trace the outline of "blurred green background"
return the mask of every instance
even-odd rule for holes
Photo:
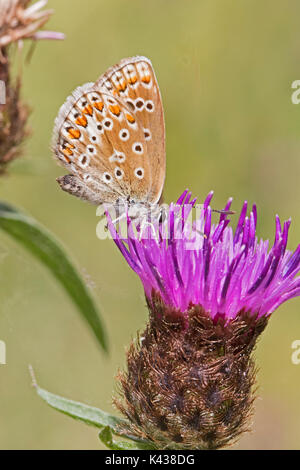
[[[295,249],[300,237],[299,205],[300,195],[300,107],[291,103],[291,83],[300,77],[300,3],[295,1],[163,0],[115,0],[111,2],[100,0],[50,0],[49,5],[56,12],[47,28],[67,33],[65,42],[44,42],[37,45],[30,64],[23,67],[23,95],[33,109],[31,120],[33,134],[26,146],[25,156],[12,166],[8,176],[0,178],[0,197],[25,209],[61,239],[93,290],[105,319],[109,335],[111,354],[108,359],[103,356],[92,334],[63,290],[43,267],[12,240],[0,232],[0,338],[7,344],[7,365],[0,365],[0,448],[5,449],[79,449],[100,449],[96,428],[90,428],[52,410],[36,396],[30,385],[28,363],[33,365],[40,385],[50,391],[112,411],[111,396],[116,372],[124,363],[124,351],[137,330],[143,328],[147,315],[141,282],[127,265],[112,242],[98,240],[95,233],[97,221],[95,208],[60,191],[54,178],[64,173],[52,159],[49,145],[54,119],[61,104],[76,86],[95,79],[109,67],[124,57],[139,54],[151,57],[160,86],[165,110],[167,141],[167,175],[164,200],[173,201],[187,186],[202,200],[210,189],[215,189],[214,207],[221,208],[229,196],[234,196],[234,209],[239,210],[244,198],[259,205],[258,236],[273,238],[275,214],[293,219],[288,248]],[[260,398],[256,402],[253,432],[244,436],[234,449],[300,449],[300,367],[291,363],[291,343],[300,337],[300,298],[281,306],[274,315],[256,350]]]

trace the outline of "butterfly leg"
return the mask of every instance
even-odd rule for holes
[[[117,224],[116,223],[121,221],[122,220],[126,217],[126,213],[124,213],[120,215],[112,221],[113,224]]]
[[[143,237],[143,234],[144,230],[146,227],[150,227],[153,233],[155,239],[158,243],[158,238],[157,234],[155,230],[154,224],[144,219],[143,219],[141,223],[139,236],[139,240],[140,242]],[[148,234],[147,237],[148,239]]]
[[[107,213],[109,214],[111,221],[111,222],[115,227],[118,232],[120,229],[120,221],[121,221],[126,218],[127,214],[126,209],[125,211],[125,207],[119,205],[117,200],[117,203],[112,205],[109,209],[108,204],[101,204],[99,207],[100,211],[97,211],[97,215],[100,215],[101,218],[107,218]],[[106,223],[104,227],[105,231],[108,231],[109,229],[108,223]],[[112,214],[110,213],[111,207],[113,210],[113,214],[114,218],[112,218]]]

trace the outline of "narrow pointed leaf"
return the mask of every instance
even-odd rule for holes
[[[50,406],[58,411],[71,417],[74,419],[78,420],[101,429],[108,428],[116,435],[120,435],[124,438],[134,441],[133,448],[144,449],[152,448],[151,443],[137,438],[129,433],[122,432],[122,434],[120,429],[126,429],[126,421],[101,410],[95,407],[79,402],[68,399],[51,393],[39,387],[33,376],[33,384],[39,396]],[[125,443],[115,443],[111,442],[111,445],[117,445],[125,447]],[[109,443],[109,434],[105,432],[103,439],[107,439]]]
[[[36,389],[38,395],[53,408],[77,420],[85,422],[86,424],[94,426],[98,428],[108,427],[112,429],[116,432],[119,425],[122,424],[122,420],[97,408],[53,394],[37,386]]]
[[[2,229],[20,243],[42,263],[48,268],[64,288],[78,308],[82,316],[88,323],[95,335],[102,348],[107,352],[108,345],[104,327],[92,296],[84,281],[77,270],[60,242],[49,232],[42,226],[32,218],[24,214],[17,209],[5,203],[0,202],[0,228]]]

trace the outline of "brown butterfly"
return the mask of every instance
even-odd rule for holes
[[[64,191],[95,204],[124,202],[144,204],[150,206],[159,202],[165,180],[165,133],[163,109],[159,88],[150,60],[141,56],[123,59],[122,61],[109,69],[94,83],[89,83],[77,88],[62,106],[56,119],[53,137],[53,150],[58,160],[70,173],[57,179],[58,183]]]

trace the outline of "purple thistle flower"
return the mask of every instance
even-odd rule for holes
[[[222,316],[229,320],[235,318],[242,310],[258,317],[268,316],[285,301],[300,294],[300,278],[295,277],[300,269],[300,244],[294,253],[286,249],[290,224],[290,220],[286,221],[281,228],[280,218],[276,216],[275,238],[273,246],[269,249],[269,241],[259,240],[256,235],[257,209],[253,206],[248,218],[247,214],[247,201],[243,205],[235,231],[231,228],[228,213],[233,199],[229,199],[221,213],[217,224],[212,224],[212,210],[210,204],[213,194],[209,193],[203,204],[200,216],[196,219],[191,227],[187,217],[196,201],[190,201],[192,195],[186,190],[179,198],[176,205],[170,204],[168,218],[163,225],[157,222],[153,224],[157,237],[151,236],[152,230],[140,239],[141,227],[137,224],[133,230],[134,221],[127,217],[128,233],[127,239],[122,239],[109,219],[109,227],[117,245],[131,267],[139,276],[144,286],[146,297],[151,300],[153,293],[159,294],[164,303],[186,315],[191,305],[200,305],[214,319]],[[159,236],[167,224],[169,237]]]
[[[257,339],[266,326],[270,315],[281,303],[300,294],[300,278],[296,277],[300,267],[300,244],[294,253],[286,250],[290,221],[285,221],[282,227],[277,215],[274,244],[270,248],[268,241],[258,240],[256,235],[257,211],[255,204],[247,217],[247,201],[243,204],[236,229],[231,229],[229,216],[232,199],[228,200],[217,224],[212,223],[212,209],[210,205],[213,193],[209,193],[194,221],[190,220],[193,208],[200,209],[186,190],[175,204],[171,204],[148,224],[148,216],[135,218],[127,214],[127,234],[125,239],[115,227],[107,212],[108,226],[118,247],[128,263],[141,279],[144,287],[150,318],[145,330],[131,345],[127,355],[127,370],[119,374],[120,398],[115,400],[115,404],[128,420],[128,427],[131,434],[150,441],[157,449],[215,449],[224,447],[248,430],[255,397],[256,368],[251,355]]]

